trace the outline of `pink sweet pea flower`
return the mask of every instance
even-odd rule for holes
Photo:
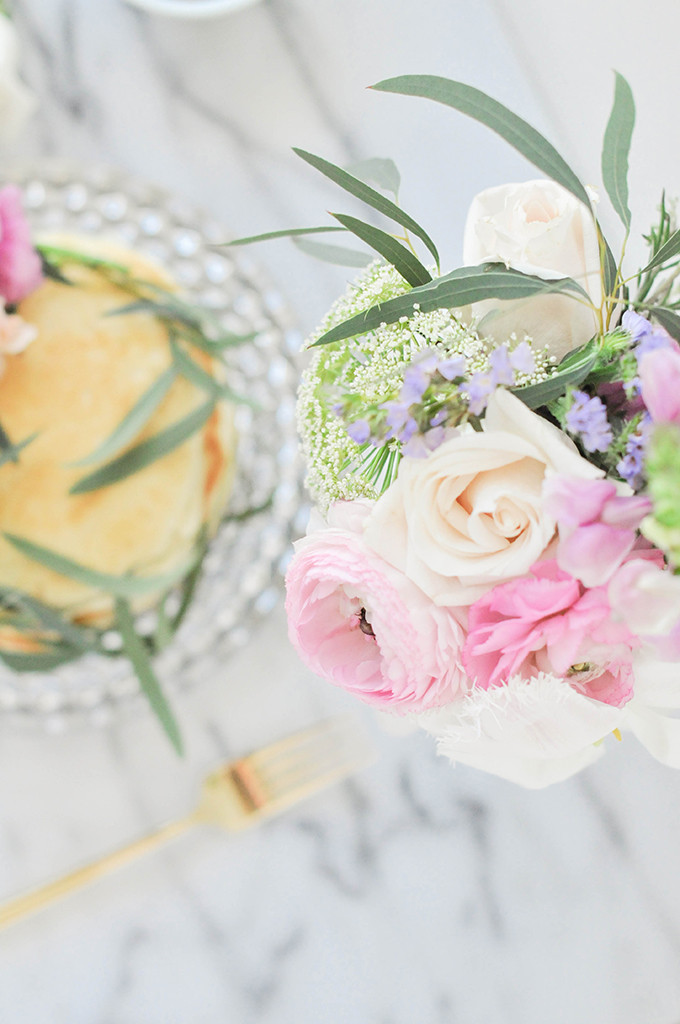
[[[385,710],[403,713],[437,707],[449,701],[467,685],[460,659],[464,631],[450,609],[437,607],[422,591],[365,545],[360,533],[335,526],[319,530],[298,542],[286,579],[287,595],[286,604],[290,639],[308,668],[368,703]],[[357,527],[362,519],[356,515],[356,503],[349,503],[355,510],[345,519]],[[337,522],[337,505],[331,516]]]
[[[557,521],[559,536],[556,558],[560,568],[590,588],[604,584],[622,564],[633,549],[637,538],[637,530],[642,520],[651,510],[651,502],[646,497],[621,495],[613,482],[606,480],[588,480],[562,475],[556,475],[546,480],[543,493],[545,511]]]
[[[42,280],[42,263],[31,241],[30,230],[23,211],[20,190],[13,184],[0,189],[0,293],[8,304],[16,304],[38,287]]]
[[[463,650],[463,664],[476,685],[484,689],[500,686],[512,677],[533,678],[542,672],[562,677],[567,685],[588,697],[618,707],[626,703],[633,694],[632,650],[640,643],[624,623],[613,621],[611,609],[604,586],[586,590],[579,581],[560,569],[555,561],[535,564],[529,575],[498,586],[479,599],[470,609],[469,632]]]
[[[680,424],[680,349],[675,346],[658,348],[644,353],[639,362],[639,373],[642,397],[654,423],[673,423]]]

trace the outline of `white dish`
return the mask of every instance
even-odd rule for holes
[[[179,18],[190,19],[208,18],[235,11],[253,5],[258,0],[125,0],[128,4],[153,13]]]

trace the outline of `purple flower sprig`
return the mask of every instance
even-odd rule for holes
[[[565,415],[565,427],[570,434],[579,437],[586,451],[591,452],[607,452],[613,442],[614,438],[612,429],[607,418],[607,410],[602,400],[598,396],[592,397],[583,391],[572,390],[569,396],[570,403]]]

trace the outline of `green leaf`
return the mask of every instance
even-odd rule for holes
[[[63,555],[11,533],[3,533],[4,538],[28,558],[59,574],[82,584],[118,597],[129,598],[170,589],[190,571],[193,561],[183,564],[173,571],[160,575],[143,577],[131,575],[118,576],[87,567]]]
[[[82,651],[65,644],[58,644],[54,645],[46,645],[44,651],[28,652],[18,652],[0,651],[0,658],[8,667],[17,672],[43,672],[50,671],[61,665],[74,660],[82,655]]]
[[[53,265],[59,266],[63,263],[70,263],[82,265],[94,269],[101,269],[112,270],[129,275],[129,268],[121,263],[104,259],[66,248],[42,243],[38,243],[35,247],[41,256]]]
[[[41,259],[43,276],[48,279],[67,286],[73,286],[73,282],[68,279],[62,272],[57,265],[48,260],[42,252],[37,252]]]
[[[135,630],[134,617],[129,604],[124,600],[119,598],[116,602],[116,622],[122,638],[124,651],[133,666],[142,690],[159,720],[177,754],[182,755],[183,751],[182,740],[176,720],[169,704],[158,682],[147,650],[144,643]]]
[[[436,248],[429,236],[419,224],[394,203],[351,174],[322,158],[298,148],[293,148],[296,154],[339,186],[385,216],[411,231],[421,239],[439,266],[439,256]]]
[[[665,328],[672,337],[680,342],[680,315],[677,313],[663,307],[649,307],[649,312],[652,317]]]
[[[110,458],[128,445],[136,437],[151,418],[167,394],[179,374],[175,366],[170,366],[165,370],[135,404],[110,435],[89,455],[75,462],[68,464],[72,466],[82,466],[94,464]]]
[[[107,318],[138,313],[147,313],[165,321],[178,322],[195,329],[200,329],[200,319],[196,310],[188,313],[169,301],[161,302],[152,299],[144,298],[127,304],[110,309],[104,314]]]
[[[613,106],[604,136],[602,156],[602,171],[603,183],[615,210],[628,232],[631,222],[631,215],[628,203],[628,159],[635,118],[635,107],[631,88],[623,76],[615,71],[615,93]]]
[[[431,275],[415,255],[391,235],[382,230],[350,216],[333,213],[331,214],[346,228],[371,247],[393,266],[404,279],[413,287],[425,284],[432,280]]]
[[[367,183],[372,184],[386,191],[390,192],[396,197],[399,191],[401,180],[399,171],[393,160],[389,158],[381,158],[377,157],[355,162],[345,168],[349,173]]]
[[[591,210],[590,202],[585,188],[576,175],[552,145],[535,129],[499,102],[477,89],[462,83],[438,76],[422,75],[407,75],[384,80],[371,87],[380,91],[427,98],[451,107],[484,124],[498,134],[543,172],[566,188]]]
[[[317,243],[303,239],[293,239],[295,246],[301,251],[308,255],[325,262],[341,266],[363,268],[373,261],[372,254],[343,247]]]
[[[87,651],[100,650],[100,645],[96,632],[68,621],[61,614],[51,607],[23,592],[5,587],[0,587],[0,595],[4,602],[10,602],[18,605],[28,611],[37,623],[51,632],[57,633],[64,642],[81,651]]]
[[[568,388],[576,386],[584,381],[596,364],[598,356],[598,347],[597,342],[591,341],[568,355],[559,365],[555,374],[548,379],[539,383],[511,389],[515,395],[519,398],[531,409],[536,409],[547,404],[566,393]]]
[[[35,440],[39,436],[39,432],[35,432],[16,444],[11,443],[3,430],[3,442],[0,448],[0,467],[10,461],[14,463],[19,462],[19,456],[22,450]],[[5,444],[6,440],[10,444]]]
[[[213,398],[194,410],[182,419],[142,442],[78,481],[70,490],[70,494],[81,494],[112,485],[140,471],[180,446],[204,426],[214,409],[215,402]]]
[[[571,292],[588,297],[582,287],[569,278],[548,281],[507,268],[503,264],[488,264],[461,268],[401,295],[378,304],[334,327],[315,342],[317,346],[349,338],[373,329],[384,323],[389,324],[399,321],[401,317],[412,317],[415,305],[424,313],[443,308],[457,308],[488,298],[509,299],[524,298],[540,294],[556,292]]]
[[[680,228],[673,232],[665,243],[657,252],[650,262],[639,272],[640,275],[644,274],[650,270],[656,268],[670,259],[680,253]]]
[[[267,232],[261,234],[235,239],[223,244],[227,247],[239,246],[273,239],[306,235],[319,233],[336,232],[344,230],[335,226],[322,226],[307,228],[285,229]]]
[[[170,336],[170,345],[176,370],[186,379],[218,400],[223,399],[236,403],[248,405],[252,408],[259,408],[258,404],[248,397],[240,396],[225,385],[220,383],[207,371],[192,359],[179,343],[172,330]]]
[[[604,288],[607,296],[614,296],[617,284],[618,272],[617,264],[610,247],[601,230],[599,223],[597,223],[597,229],[602,248],[603,258],[604,280]]]

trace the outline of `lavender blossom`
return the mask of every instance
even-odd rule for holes
[[[586,450],[590,452],[598,451],[603,452],[608,449],[613,440],[613,434],[607,418],[605,404],[597,397],[591,397],[584,392],[573,390],[572,395],[572,404],[566,415],[565,422],[568,431],[575,435],[579,435]]]
[[[404,378],[404,382],[401,388],[399,396],[402,403],[410,405],[420,402],[430,382],[430,377],[423,367],[417,364],[412,364],[405,369]]]
[[[653,324],[646,318],[632,310],[627,310],[622,317],[622,325],[631,335],[632,342],[636,345],[635,354],[638,361],[647,353],[660,348],[676,348],[676,344],[670,334],[661,326],[657,324]]]
[[[490,354],[489,360],[491,371],[491,380],[495,386],[502,385],[512,385],[515,379],[515,375],[511,363],[508,349],[505,344],[493,350]]]
[[[467,393],[470,412],[474,415],[480,415],[485,409],[490,396],[495,389],[495,384],[492,380],[489,374],[476,372],[461,389]]]
[[[651,418],[646,414],[637,431],[628,437],[625,453],[616,468],[620,476],[635,490],[640,490],[645,482],[645,473],[644,464],[651,431]]]
[[[437,364],[436,368],[439,374],[447,381],[452,381],[457,377],[461,377],[465,376],[466,362],[462,356],[458,356],[443,360]]]
[[[536,363],[534,353],[528,342],[524,341],[519,344],[510,354],[509,359],[512,368],[517,372],[529,375],[536,371]]]
[[[354,442],[360,445],[368,441],[371,435],[371,429],[367,420],[363,419],[358,419],[346,425],[346,429],[349,436]]]
[[[395,401],[386,402],[382,407],[386,412],[386,422],[388,429],[386,438],[395,438],[405,444],[418,430],[418,425],[410,410],[410,403]]]

